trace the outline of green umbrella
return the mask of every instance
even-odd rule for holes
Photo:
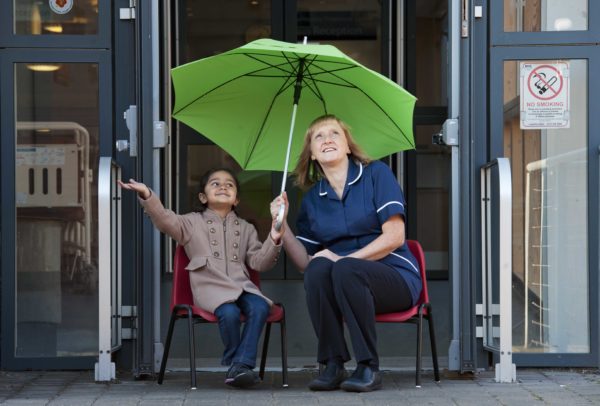
[[[378,158],[403,150],[414,148],[412,120],[415,97],[382,75],[367,68],[330,45],[296,44],[267,39],[260,39],[218,55],[198,60],[172,69],[172,76],[176,97],[173,116],[213,141],[231,155],[246,170],[283,170],[282,193],[285,187],[290,157],[294,168],[302,146],[304,132],[313,119],[325,114],[333,114],[349,124],[356,140],[372,158]]]

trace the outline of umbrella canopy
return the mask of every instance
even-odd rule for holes
[[[414,148],[412,120],[415,97],[393,82],[376,72],[365,67],[331,45],[296,44],[267,39],[260,39],[221,54],[192,62],[172,69],[172,77],[176,96],[173,117],[198,131],[228,152],[246,170],[287,170],[286,151],[288,144],[287,134],[293,135],[290,157],[290,167],[294,168],[302,146],[303,136],[309,124],[316,118],[325,114],[334,114],[350,125],[355,139],[372,158],[378,158],[403,150]]]

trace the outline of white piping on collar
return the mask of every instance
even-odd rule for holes
[[[347,184],[349,186],[355,183],[359,180],[362,175],[363,171],[363,166],[361,162],[359,162],[359,172],[356,178]],[[322,192],[322,185],[323,179],[321,179],[319,185],[319,196],[323,196],[327,195],[327,191]]]
[[[362,175],[363,170],[363,166],[361,162],[359,162],[359,173],[356,178],[352,181],[347,184],[350,185],[351,185],[358,181],[359,179]]]
[[[322,192],[321,189],[322,191],[322,185],[323,179],[321,179],[319,185],[319,196],[323,196],[327,195],[327,191]]]

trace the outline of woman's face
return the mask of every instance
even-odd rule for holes
[[[311,135],[310,145],[311,155],[311,159],[315,160],[323,166],[329,166],[334,165],[348,159],[348,156],[351,152],[349,148],[346,136],[343,130],[336,120],[328,120],[315,127]]]

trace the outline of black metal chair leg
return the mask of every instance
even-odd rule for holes
[[[286,388],[288,387],[288,375],[287,352],[287,347],[286,328],[285,313],[284,316],[280,323],[281,333],[281,337],[282,359],[282,373],[283,387]]]
[[[435,381],[438,382],[440,381],[439,370],[436,341],[435,338],[434,326],[431,306],[428,306],[428,315],[427,317],[428,321],[431,349],[433,363],[434,369],[434,373]]]
[[[172,337],[175,322],[177,319],[177,311],[174,310],[171,314],[171,316],[163,354],[162,360],[157,382],[158,384],[162,384],[164,377],[165,370]]]
[[[265,333],[263,343],[263,347],[261,357],[260,369],[259,374],[260,379],[262,380],[264,379],[264,375],[268,350],[269,338],[270,340],[271,324],[270,322],[266,324]]]
[[[193,390],[197,389],[196,380],[195,354],[195,345],[194,332],[193,319],[193,315],[191,307],[187,306],[188,317],[189,339],[190,368],[191,388]]]
[[[416,387],[419,388],[421,387],[421,378],[422,356],[422,341],[423,319],[423,308],[422,305],[419,309],[417,328],[417,349],[416,372]]]

